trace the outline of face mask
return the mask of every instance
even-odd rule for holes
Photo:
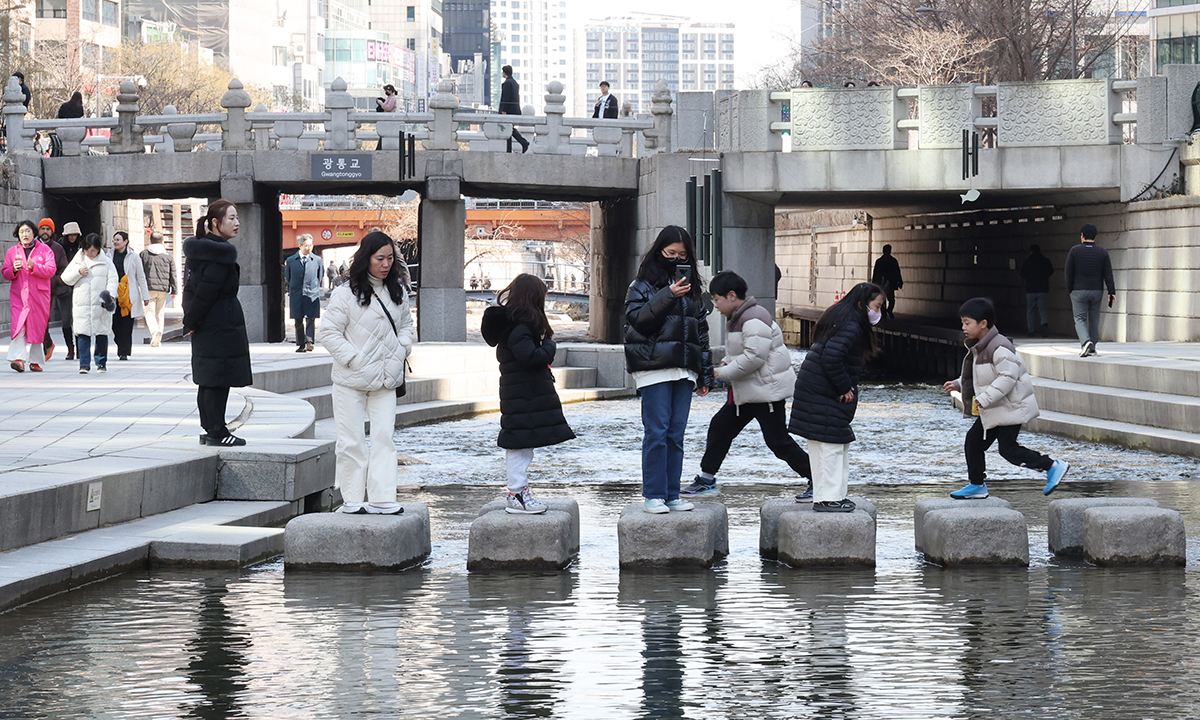
[[[877,325],[880,321],[882,317],[880,312],[872,309],[868,309],[867,316],[868,314],[868,319],[871,325]]]

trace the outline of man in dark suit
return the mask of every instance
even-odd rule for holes
[[[891,244],[883,246],[882,250],[883,254],[876,261],[873,269],[872,282],[880,287],[885,294],[886,302],[883,309],[886,317],[894,318],[895,292],[903,287],[903,282],[900,268],[898,262],[891,254]]]
[[[610,84],[606,81],[602,81],[599,85],[601,94],[595,105],[592,118],[616,119],[618,117],[619,103],[616,97],[609,92]]]
[[[520,104],[519,85],[512,75],[512,68],[509,64],[502,67],[503,80],[501,90],[501,97],[499,105],[499,114],[522,115],[522,110]],[[512,152],[512,143],[514,139],[521,145],[523,154],[529,147],[529,142],[525,140],[514,125],[513,132],[507,142],[507,152]]]

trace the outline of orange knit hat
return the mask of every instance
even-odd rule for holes
[[[49,226],[53,232],[57,229],[53,220],[49,218],[44,218],[40,220],[38,226],[39,230],[42,226]]]

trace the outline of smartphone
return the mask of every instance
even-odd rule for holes
[[[677,283],[680,280],[685,280],[690,279],[692,267],[689,265],[676,265],[674,279]]]
[[[1111,308],[1113,307],[1113,303],[1114,301],[1112,296],[1111,295],[1108,299],[1108,307]]]

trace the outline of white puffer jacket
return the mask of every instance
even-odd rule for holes
[[[1040,412],[1028,370],[1010,341],[993,327],[980,341],[968,345],[969,351],[963,363],[963,374],[954,381],[957,388],[963,391],[964,413],[969,416],[971,411],[971,391],[978,402],[980,419],[985,429],[1001,426],[1022,425],[1039,416]]]
[[[366,392],[397,387],[404,382],[404,362],[411,349],[414,339],[414,331],[407,294],[400,305],[395,304],[381,281],[369,277],[375,292],[369,305],[361,306],[348,283],[335,289],[331,295],[317,338],[334,359],[331,377],[332,383]],[[381,306],[382,301],[397,324],[396,333]]]
[[[767,310],[758,304],[753,296],[747,296],[744,302],[727,321],[726,356],[722,365],[714,369],[715,378],[731,384],[734,404],[759,403],[770,403],[791,398],[797,378],[791,364],[791,355],[784,343],[783,334]]]
[[[100,294],[107,289],[114,303],[117,299],[118,283],[115,267],[107,254],[100,252],[96,258],[88,258],[83,251],[79,251],[62,272],[62,282],[74,287],[72,298],[72,318],[74,334],[94,337],[98,335],[112,336],[113,311],[102,308]],[[88,272],[87,276],[81,275],[80,270],[86,267]]]

